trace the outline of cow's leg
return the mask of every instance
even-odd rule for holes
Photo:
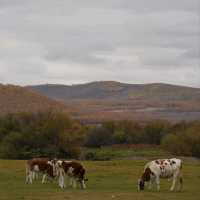
[[[31,174],[31,170],[30,170],[29,166],[26,166],[26,179],[25,183],[27,184],[32,181],[30,179]]]
[[[58,183],[61,188],[64,188],[65,186],[65,178],[64,180],[65,176],[65,173],[63,168],[59,168],[58,171]]]
[[[65,188],[65,184],[64,177],[63,175],[60,175],[58,179],[59,185],[61,188]]]
[[[26,182],[24,183],[28,184],[29,182],[29,175],[30,174],[26,175]]]
[[[32,185],[32,172],[31,170],[28,174],[27,180],[27,184],[29,181]]]
[[[81,187],[82,189],[86,189],[85,181],[83,180],[81,180]]]
[[[37,180],[39,176],[38,172],[34,171],[32,173],[32,178],[33,180]]]
[[[26,179],[25,183],[28,184],[29,180],[29,172],[27,172],[26,175]]]
[[[65,173],[63,169],[61,167],[58,172],[59,177],[58,178],[59,186],[62,188],[66,187],[65,186],[65,178],[64,180],[65,176]]]
[[[32,172],[32,178],[34,181],[35,177],[35,172]]]
[[[182,174],[180,172],[178,179],[179,177],[179,184],[178,191],[181,191],[183,186],[183,181]]]
[[[75,188],[77,187],[77,181],[75,177],[73,177],[72,182],[72,187]]]
[[[150,181],[148,183],[148,189],[151,190],[152,188],[152,180],[150,178]]]
[[[158,175],[155,179],[155,180],[157,187],[157,191],[161,190],[160,189],[160,179]]]
[[[148,189],[151,190],[156,184],[156,177],[154,176],[152,176],[150,180],[148,185]]]
[[[73,186],[73,177],[69,176],[69,186]]]
[[[183,176],[179,177],[179,183],[180,181],[179,188],[178,190],[181,191],[183,187],[183,178],[182,177]]]
[[[37,172],[35,172],[35,179],[36,181],[39,177],[39,173]]]
[[[151,176],[149,181],[148,184],[148,189],[151,190],[153,185],[155,182],[155,176]]]
[[[42,178],[42,184],[44,184],[45,183],[46,175],[45,173]]]
[[[170,191],[173,191],[175,187],[176,183],[176,181],[177,177],[175,176],[173,176],[172,185],[170,189]]]
[[[176,184],[177,179],[179,179],[181,184],[183,183],[181,183],[182,179],[181,181],[180,178],[181,176],[180,171],[176,171],[173,175],[172,179],[173,177],[172,183],[172,187],[171,185],[170,191],[174,191]]]

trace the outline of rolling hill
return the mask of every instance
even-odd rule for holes
[[[110,81],[103,81],[101,82],[93,82],[85,84],[73,85],[66,85],[50,84],[42,85],[28,86],[26,87],[48,97],[62,102],[72,110],[72,114],[74,118],[77,118],[86,123],[100,122],[108,120],[126,120],[124,119],[144,121],[154,119],[164,119],[172,121],[189,120],[193,120],[200,119],[200,88],[194,88],[160,83],[148,84],[129,84]]]
[[[1,115],[9,113],[28,112],[51,111],[60,111],[67,110],[66,106],[63,104],[40,94],[29,89],[23,87],[12,85],[6,85],[0,84],[0,115]]]
[[[66,85],[48,84],[44,85],[28,86],[30,88],[48,97],[63,100],[98,99],[116,99],[114,98],[123,99],[145,99],[143,98],[158,100],[190,100],[194,99],[196,100],[200,100],[200,89],[188,87],[171,85],[167,84],[158,83],[152,84],[128,84],[111,81],[104,81],[100,82],[95,82],[84,84],[68,86]]]

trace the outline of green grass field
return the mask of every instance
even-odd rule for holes
[[[92,153],[94,155],[93,159],[96,160],[116,160],[123,159],[142,158],[150,158],[152,159],[160,157],[174,157],[170,153],[165,151],[158,147],[158,148],[153,147],[127,148],[122,148],[118,147],[116,148],[108,146],[109,147],[97,148],[88,148],[82,149],[86,156],[87,155]]]
[[[157,190],[140,192],[137,191],[136,182],[142,171],[146,160],[131,160],[95,161],[82,162],[87,170],[87,176],[89,180],[87,183],[87,190],[67,188],[63,190],[59,188],[56,182],[49,182],[42,185],[40,180],[36,181],[31,185],[25,185],[25,161],[5,160],[0,160],[0,199],[3,200],[72,200],[106,200],[110,199],[123,200],[146,200],[144,199],[153,200],[195,200],[200,199],[200,162],[196,161],[185,161],[183,166],[184,184],[183,192],[170,192],[169,189],[171,183],[166,180],[161,181],[161,188],[160,192],[155,191]]]

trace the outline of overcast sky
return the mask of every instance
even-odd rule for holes
[[[49,83],[71,84],[105,80],[112,80],[131,83],[141,83],[164,82],[168,83],[200,87],[200,0],[83,0],[0,0],[0,83],[8,83],[22,85]]]

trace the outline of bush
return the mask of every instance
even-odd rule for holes
[[[127,138],[125,133],[123,132],[125,131],[122,131],[118,130],[120,131],[117,130],[113,135],[113,137],[114,143],[119,144],[123,144],[127,142]]]
[[[92,128],[89,132],[86,138],[85,145],[88,147],[99,147],[108,145],[112,144],[113,140],[112,135],[106,128],[102,127],[94,127],[96,128]]]
[[[182,136],[174,135],[175,134],[171,134],[167,136],[163,139],[162,144],[163,148],[172,153],[176,155],[178,155],[191,156],[192,154],[191,155],[191,150]]]
[[[200,157],[200,124],[196,123],[194,124],[188,124],[186,128],[180,132],[178,131],[175,133],[167,135],[164,139],[163,137],[162,144],[163,148],[174,154],[178,155],[191,156]]]
[[[143,134],[144,139],[144,143],[160,145],[162,139],[169,131],[169,127],[170,127],[168,123],[164,121],[156,120],[155,121],[149,122],[144,128],[144,136]]]
[[[88,151],[90,152],[86,152],[85,156],[84,156],[86,160],[99,161],[105,161],[112,160],[110,159],[114,156],[112,155],[106,151],[105,152],[103,151]]]

